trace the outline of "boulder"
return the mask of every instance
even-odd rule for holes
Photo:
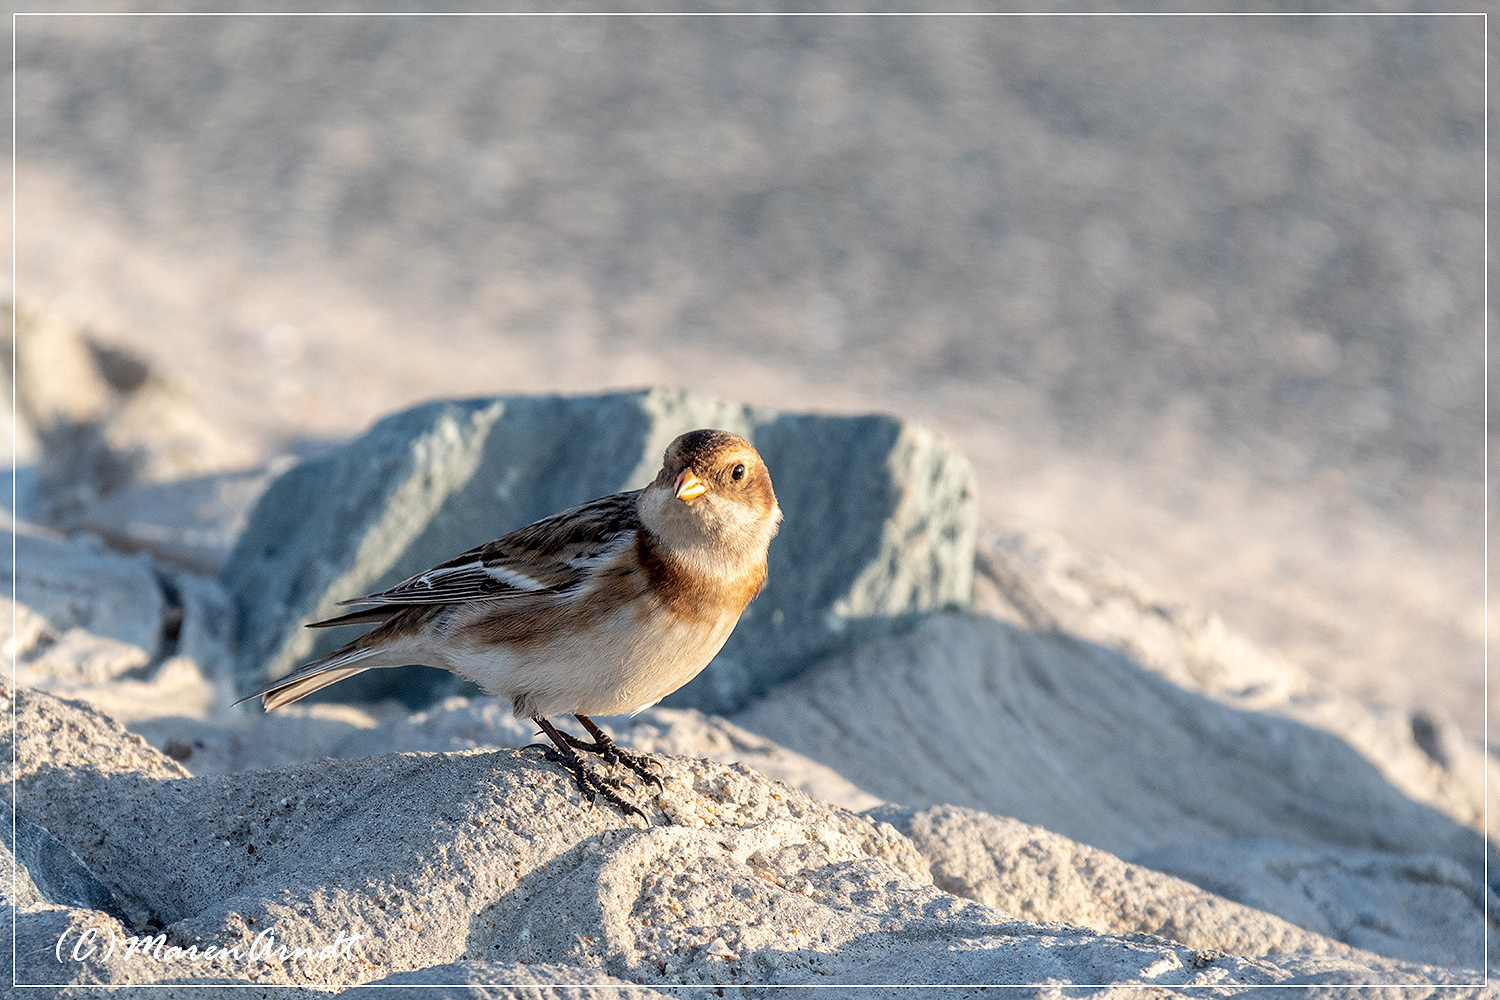
[[[39,464],[42,456],[40,440],[28,414],[17,404],[14,373],[9,351],[4,350],[8,338],[0,336],[0,466],[8,466],[14,470],[12,485],[15,493],[0,498],[0,506],[16,519],[35,518],[39,500],[37,492]]]
[[[1486,915],[1500,912],[1500,899],[1470,872],[1447,857],[1436,855],[1403,855],[1346,849],[1312,848],[1265,841],[1176,846],[1148,852],[1137,858],[1140,864],[1185,879],[1217,895],[1278,916],[1317,933],[1369,951],[1410,961],[1481,969],[1486,954],[1496,954],[1495,933]]]
[[[142,384],[126,389],[106,421],[99,426],[99,443],[127,466],[130,482],[153,482],[200,476],[244,466],[253,452],[233,435],[209,420],[185,388],[152,373]]]
[[[1476,882],[1449,860],[1438,858],[1404,858],[1346,850],[1301,851],[1308,861],[1345,870],[1356,878],[1383,861],[1388,878],[1385,885],[1366,884],[1361,913],[1346,907],[1343,921],[1311,916],[1308,896],[1296,885],[1298,870],[1288,864],[1274,884],[1283,890],[1271,901],[1266,879],[1236,875],[1298,853],[1282,844],[1279,854],[1263,844],[1244,852],[1235,844],[1147,852],[1134,863],[1017,820],[948,805],[922,810],[885,807],[870,811],[871,817],[890,822],[917,845],[938,887],[1026,919],[1074,924],[1109,933],[1145,933],[1169,939],[1200,950],[1252,956],[1298,953],[1349,957],[1358,948],[1411,961],[1475,968],[1483,967],[1485,911],[1473,898]],[[1442,881],[1446,892],[1395,892],[1389,874],[1413,883]],[[1289,905],[1288,896],[1298,897],[1304,906]]]
[[[0,951],[0,980],[14,987],[31,987],[19,995],[44,996],[62,996],[64,992],[55,988],[67,981],[75,983],[98,981],[85,970],[70,969],[57,959],[59,954],[70,957],[72,949],[84,934],[124,937],[130,935],[124,923],[104,910],[53,903],[37,885],[37,880],[24,862],[20,862],[12,851],[9,824],[5,824],[5,834],[0,839],[0,922],[0,933],[14,945]]]
[[[859,786],[888,801],[918,807],[953,803],[1019,819],[1126,858],[1160,847],[1235,839],[1264,839],[1416,854],[1441,853],[1478,872],[1486,852],[1480,834],[1404,795],[1358,752],[1328,732],[1268,713],[1244,711],[1173,685],[1125,656],[1065,635],[1031,633],[978,615],[957,614],[933,618],[911,633],[831,658],[731,717],[735,723],[829,766]]]
[[[17,338],[12,344],[8,336],[6,346],[13,349],[15,358],[14,379],[17,405],[33,427],[45,438],[75,427],[93,424],[105,419],[114,402],[116,393],[83,332],[54,314],[20,309],[13,316]],[[11,354],[7,351],[7,370]]]
[[[215,580],[157,564],[144,555],[125,556],[108,550],[88,535],[69,540],[26,525],[17,526],[14,563],[15,599],[0,596],[0,650],[14,658],[16,679],[21,683],[90,702],[115,717],[132,722],[165,716],[206,717],[230,699],[215,684],[228,680],[232,663],[232,622],[228,597]]]
[[[27,413],[18,407],[13,386],[13,377],[0,378],[0,459],[19,469],[34,465],[40,458],[41,446]],[[0,358],[0,375],[13,376],[9,355]]]
[[[250,511],[271,481],[287,467],[279,462],[265,468],[127,485],[85,505],[74,517],[73,526],[101,537],[114,549],[125,552],[144,551],[159,560],[201,574],[219,576],[247,523]]]
[[[1198,631],[1173,631],[1168,615],[1138,610],[1159,631],[1158,655],[1178,654],[1195,639],[1198,675],[1152,667],[1127,653],[1068,633],[1060,623],[1029,629],[974,613],[935,616],[913,632],[833,657],[732,716],[734,723],[828,766],[868,793],[917,809],[952,804],[1011,817],[1149,867],[1155,851],[1208,848],[1226,841],[1267,841],[1281,850],[1310,849],[1343,872],[1369,872],[1372,852],[1402,871],[1445,871],[1443,876],[1368,875],[1337,917],[1304,924],[1292,904],[1267,907],[1292,922],[1351,944],[1428,962],[1478,966],[1485,941],[1483,873],[1495,860],[1471,811],[1483,788],[1465,789],[1434,762],[1407,767],[1426,757],[1403,720],[1383,724],[1378,712],[1350,703],[1342,716],[1317,707],[1338,701],[1278,672],[1276,661],[1246,644],[1215,647]],[[1252,862],[1234,869],[1236,881],[1221,894],[1254,906],[1259,899],[1285,899],[1288,885],[1276,869]],[[1470,923],[1471,934],[1435,935],[1427,918],[1438,911]],[[1099,591],[1118,631],[1129,634],[1126,596]],[[1045,608],[1034,594],[1018,596],[1011,607]],[[1354,931],[1378,911],[1379,933]],[[1236,670],[1262,681],[1236,690]],[[1225,647],[1247,653],[1238,663],[1222,653]],[[1191,882],[1197,869],[1186,865],[1175,873]],[[1457,892],[1452,873],[1461,872],[1468,891]],[[979,588],[979,607],[988,606],[987,584]]]
[[[142,664],[154,657],[161,646],[165,606],[162,590],[149,559],[110,552],[95,540],[72,540],[18,525],[13,556],[6,552],[5,565],[0,571],[5,594],[31,610],[37,616],[21,623],[17,641],[23,641],[23,635],[44,628],[57,637],[76,629],[138,651]]]
[[[105,683],[143,667],[151,661],[151,655],[140,647],[76,628],[58,632],[49,628],[45,619],[27,607],[0,597],[0,617],[9,617],[14,624],[12,630],[0,627],[0,631],[8,632],[5,645],[16,657],[16,679],[21,683],[54,689],[68,688]]]
[[[372,592],[534,520],[602,495],[643,486],[655,475],[666,445],[681,432],[712,425],[752,439],[770,468],[786,520],[770,552],[770,579],[718,657],[700,677],[668,700],[673,705],[724,713],[833,652],[895,629],[927,610],[968,605],[972,587],[976,503],[972,471],[966,460],[941,438],[917,425],[885,416],[838,417],[774,413],[678,391],[656,389],[593,397],[511,397],[428,404],[382,420],[365,435],[325,457],[285,472],[262,496],[222,576],[238,605],[242,649],[237,675],[242,691],[266,682],[347,640],[347,635],[303,629],[305,622],[338,613],[338,601]],[[454,689],[450,674],[377,671],[343,683],[329,697],[366,700],[397,694],[418,705]]]
[[[166,780],[189,777],[191,773],[149,746],[143,738],[84,703],[62,699],[32,689],[7,685],[0,692],[0,711],[15,713],[16,725],[7,738],[14,748],[15,758],[8,766],[8,775],[50,774],[60,781],[78,777],[100,780],[122,777],[143,781]],[[43,811],[31,814],[33,821],[53,830],[52,815]]]
[[[14,867],[15,882],[6,871],[4,892],[15,886],[16,894],[12,902],[21,909],[32,909],[42,904],[101,911],[120,920],[127,919],[110,890],[60,841],[44,828],[18,813],[14,817],[14,826],[0,823],[0,840],[8,853],[6,864]]]
[[[127,350],[100,342],[88,332],[50,313],[21,310],[15,311],[14,372],[16,426],[34,445],[26,459],[34,463],[24,479],[25,496],[18,498],[18,516],[32,517],[69,530],[80,530],[80,515],[109,494],[135,483],[175,479],[249,464],[253,454],[240,438],[209,421],[188,390]]]
[[[651,826],[582,801],[571,780],[537,751],[513,750],[389,755],[195,779],[107,719],[39,692],[5,688],[0,697],[14,702],[17,743],[0,749],[0,766],[21,807],[56,834],[118,899],[150,952],[68,955],[58,971],[53,939],[29,932],[16,956],[18,974],[46,970],[56,984],[253,983],[258,987],[355,985],[394,975],[455,989],[521,964],[545,976],[550,967],[651,987],[891,983],[1132,983],[1187,997],[1199,989],[1321,982],[1464,983],[1467,975],[1360,954],[1285,956],[1273,961],[1202,952],[1143,935],[1113,935],[1073,926],[1021,920],[932,886],[927,863],[892,825],[828,805],[741,767],[656,755],[664,788],[631,792],[651,815]],[[129,935],[121,921],[96,911],[68,910],[50,918],[47,931]]]
[[[1494,839],[1500,836],[1500,763],[1445,719],[1368,704],[1319,686],[1301,667],[1255,644],[1229,628],[1217,614],[1159,594],[1135,574],[1096,553],[1086,552],[1050,532],[990,528],[977,549],[974,610],[1033,632],[1064,633],[1121,654],[1175,686],[1244,711],[1270,713],[1332,735],[1365,758],[1381,776],[1404,795]]]

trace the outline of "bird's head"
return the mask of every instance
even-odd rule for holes
[[[768,470],[756,449],[742,437],[723,430],[702,429],[679,436],[667,447],[660,472],[641,497],[640,508],[643,521],[670,550],[697,550],[706,555],[715,552],[736,562],[762,560],[782,518]]]

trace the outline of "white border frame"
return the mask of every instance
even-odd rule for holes
[[[191,12],[79,12],[13,11],[11,71],[12,83],[12,241],[12,439],[11,510],[17,509],[14,427],[16,418],[16,328],[18,224],[17,179],[18,155],[17,54],[20,17],[635,17],[715,18],[720,17],[812,17],[816,18],[925,17],[1213,17],[1477,17],[1482,19],[1483,57],[1483,220],[1482,331],[1484,390],[1483,439],[1484,579],[1483,678],[1485,698],[1484,744],[1489,753],[1489,559],[1489,393],[1488,334],[1489,304],[1489,172],[1488,13],[1484,11],[1319,12],[1231,11],[1173,12],[1096,11],[1092,12],[639,12],[578,11],[526,12],[444,12],[438,11],[348,12]],[[623,984],[559,983],[544,987],[533,984],[418,984],[379,986],[366,983],[307,985],[244,982],[233,984],[162,983],[88,987],[102,989],[351,989],[355,987],[375,989],[549,988],[650,989],[713,988],[704,984]],[[966,988],[1013,989],[1034,988],[1044,984],[811,984],[733,984],[734,989],[933,989]],[[1315,985],[1254,984],[1174,985],[1144,983],[1054,984],[1062,989],[1149,988],[1193,990],[1321,988]],[[1329,984],[1326,988],[1350,989],[1393,988],[1470,989],[1489,985],[1488,934],[1484,935],[1483,982],[1462,984]],[[12,844],[16,835],[17,709],[12,698]],[[74,985],[69,983],[23,984],[15,982],[17,921],[12,921],[12,987],[59,989]],[[16,586],[16,531],[11,527],[11,594]],[[1484,783],[1484,828],[1488,830],[1488,767]],[[13,868],[11,899],[16,899],[19,865]],[[16,686],[17,656],[11,655],[11,688]],[[1489,886],[1489,850],[1483,858],[1485,887]],[[1490,918],[1488,890],[1485,894],[1486,928]],[[12,606],[12,633],[17,612]]]

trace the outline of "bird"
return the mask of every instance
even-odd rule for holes
[[[515,716],[535,721],[554,746],[541,745],[549,758],[567,769],[590,804],[600,794],[624,813],[645,814],[619,794],[620,784],[589,773],[577,751],[597,754],[614,772],[619,762],[660,787],[644,756],[619,748],[589,716],[642,712],[694,678],[715,657],[766,580],[768,550],[783,518],[766,464],[749,440],[722,429],[698,429],[679,436],[667,447],[657,476],[642,489],[612,494],[554,514],[474,548],[379,592],[339,602],[359,609],[307,625],[312,628],[373,624],[377,627],[235,702],[260,698],[267,713],[365,670],[418,664],[447,669],[510,701]],[[547,717],[571,713],[594,739],[589,743],[558,730]]]

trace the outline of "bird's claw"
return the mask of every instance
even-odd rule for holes
[[[569,758],[556,749],[543,745],[547,759],[562,766],[572,775],[584,799],[588,802],[590,809],[594,808],[597,797],[601,796],[623,814],[639,816],[650,826],[650,817],[638,807],[623,797],[606,781],[588,773],[581,759],[576,756]]]
[[[660,777],[651,770],[652,760],[645,755],[622,749],[611,741],[602,740],[593,742],[588,742],[563,732],[563,737],[568,744],[574,748],[598,755],[613,769],[622,763],[641,778],[645,782],[653,784],[660,789],[664,789],[664,784]]]
[[[622,762],[645,782],[653,784],[659,789],[664,789],[664,784],[661,778],[650,769],[653,763],[649,757],[627,751],[622,751],[617,749],[615,755],[616,762]]]

